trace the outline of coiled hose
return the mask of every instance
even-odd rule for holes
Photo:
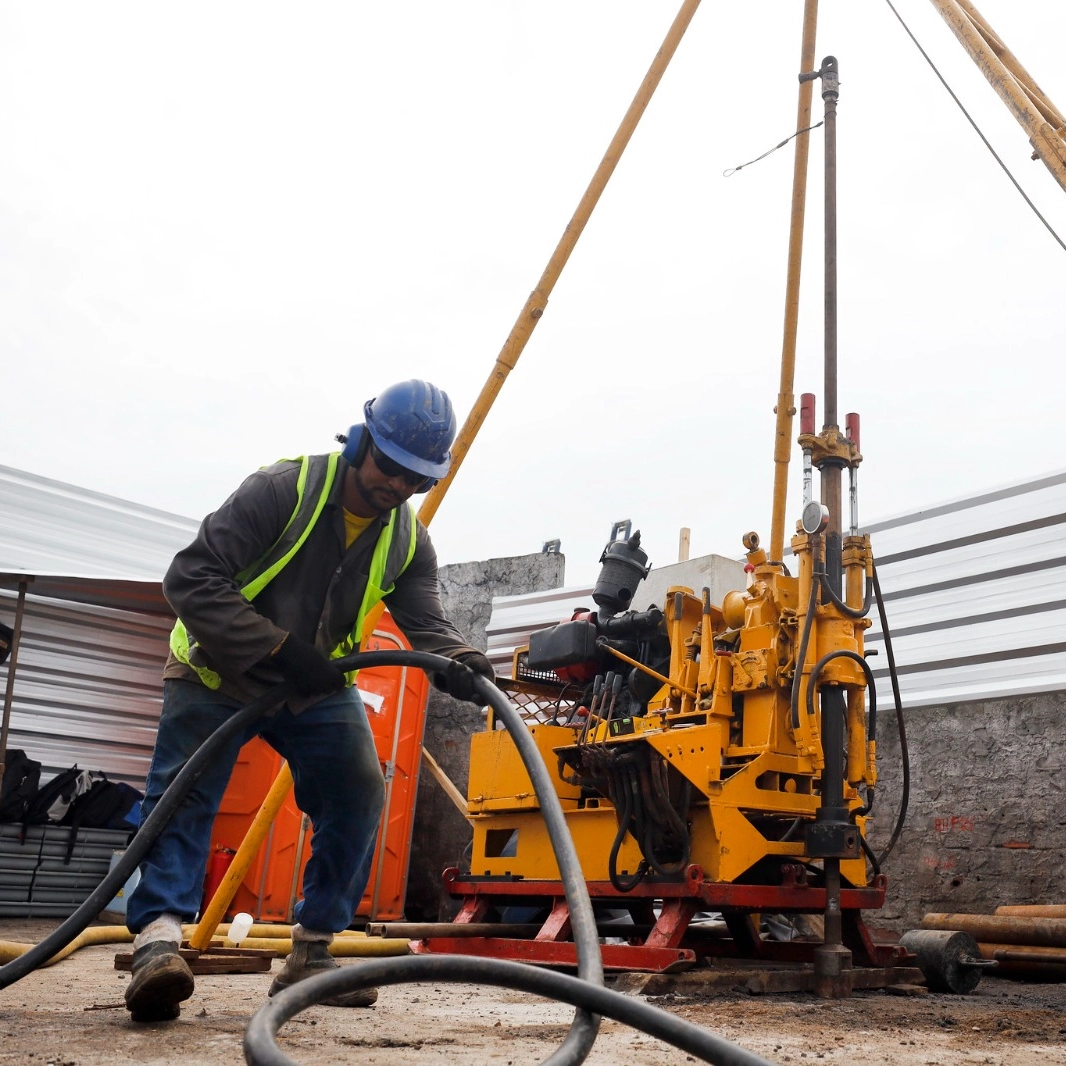
[[[770,1066],[768,1060],[643,1002],[605,988],[596,921],[579,862],[550,775],[518,711],[497,687],[477,676],[474,687],[485,703],[491,706],[510,733],[534,785],[563,882],[578,960],[577,978],[521,963],[461,956],[414,956],[371,960],[305,979],[268,1000],[249,1022],[243,1043],[248,1066],[295,1066],[295,1061],[283,1054],[273,1039],[281,1026],[299,1012],[344,990],[417,981],[475,982],[515,988],[570,1003],[577,1008],[566,1038],[541,1066],[576,1066],[584,1061],[597,1037],[601,1014],[641,1029],[705,1061],[723,1066]],[[41,966],[87,927],[129,878],[221,746],[262,715],[296,693],[288,681],[273,688],[232,715],[191,757],[138,831],[118,862],[79,908],[51,934],[20,957],[0,967],[0,990]],[[375,666],[415,666],[431,674],[455,669],[455,663],[444,657],[416,651],[357,652],[335,661],[345,671]]]

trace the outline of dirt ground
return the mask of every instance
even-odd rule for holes
[[[846,1000],[822,1000],[808,994],[754,995],[741,991],[668,991],[647,1001],[778,1063],[862,1063],[866,1066],[922,1066],[968,1064],[995,1066],[1066,1066],[1066,985],[1025,983],[985,976],[973,995],[958,996],[899,990],[856,992]],[[128,973],[114,968],[114,955],[129,945],[104,944],[82,948],[55,965],[37,970],[0,993],[0,1063],[39,1066],[114,1066],[118,1064],[221,1066],[243,1063],[242,1039],[249,1020],[265,999],[270,973],[198,977],[195,993],[175,1023],[134,1026],[121,1002]],[[562,1041],[573,1008],[508,990],[468,985],[401,985],[382,989],[377,1005],[367,1009],[311,1008],[283,1027],[278,1044],[295,1062],[323,1065],[359,1062],[363,1066],[446,1062],[453,1066],[513,1066],[544,1061]],[[651,1066],[696,1060],[654,1038],[607,1019],[587,1061],[594,1066]],[[0,940],[35,944],[59,923],[9,919],[0,922]]]

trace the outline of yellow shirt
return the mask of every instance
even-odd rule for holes
[[[345,509],[343,511],[345,524],[346,538],[346,547],[350,547],[354,542],[369,526],[374,519],[371,517],[365,517],[358,516]]]

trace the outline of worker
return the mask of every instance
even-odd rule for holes
[[[432,676],[433,684],[460,700],[475,699],[476,677],[495,678],[488,658],[468,643],[442,610],[435,549],[408,500],[448,474],[456,425],[448,395],[426,381],[410,380],[390,386],[363,406],[364,422],[339,437],[343,451],[277,462],[250,475],[218,509],[203,520],[195,540],[176,555],[163,581],[163,592],[177,617],[164,676],[161,715],[142,808],[142,824],[186,762],[227,717],[274,686],[288,681],[297,693],[228,743],[203,773],[145,856],[138,884],[127,902],[127,927],[136,934],[125,1004],[135,1022],[173,1020],[194,990],[193,974],[179,953],[183,922],[193,921],[200,906],[212,827],[240,749],[254,734],[263,738],[288,761],[297,803],[312,823],[311,853],[303,876],[303,897],[295,906],[292,949],[268,994],[338,965],[328,950],[334,934],[350,927],[365,889],[384,800],[384,780],[359,689],[332,660],[358,648],[367,611],[383,600],[413,648],[452,659],[450,668]],[[376,999],[376,989],[361,989],[324,1001],[334,1006],[367,1006]]]

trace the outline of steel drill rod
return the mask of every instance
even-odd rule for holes
[[[442,922],[388,922],[388,923],[367,923],[366,932],[368,937],[423,939],[442,937],[451,938],[485,937],[531,939],[536,937],[543,927],[543,923],[506,923],[484,922],[456,923]],[[619,937],[646,936],[653,927],[647,924],[640,925],[597,923],[598,935]]]
[[[983,959],[996,961],[996,976],[1053,981],[1066,980],[1066,952],[1037,946],[995,943],[979,943],[978,948]]]
[[[823,399],[825,412],[824,432],[837,427],[838,346],[837,341],[837,176],[836,122],[839,88],[838,65],[834,56],[823,58],[820,72],[824,105],[824,373]],[[819,815],[833,819],[846,815],[843,799],[843,718],[844,692],[838,689],[824,687],[821,693],[821,730],[824,759]],[[842,595],[842,525],[841,468],[836,462],[826,462],[820,468],[823,501],[829,511],[829,521],[825,536],[825,572],[830,587],[838,597]],[[842,947],[841,880],[839,857],[827,856],[824,860],[824,881],[826,893],[823,945],[830,955]],[[823,971],[827,961],[816,955],[815,970],[819,977],[819,994],[837,996],[843,993],[843,980]]]
[[[991,943],[1035,945],[1066,948],[1066,918],[1034,918],[1003,915],[990,915],[947,913],[929,913],[924,916],[921,922],[922,929],[958,930],[969,933],[978,943]]]
[[[1004,943],[978,943],[981,959],[992,961],[1066,966],[1066,951],[1042,946]]]
[[[1066,905],[1044,904],[1036,905],[1006,905],[998,906],[993,913],[998,916],[1035,917],[1046,918],[1066,918]]]

